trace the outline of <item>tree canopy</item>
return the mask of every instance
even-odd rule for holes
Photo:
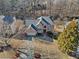
[[[78,30],[77,23],[75,21],[71,21],[71,23],[66,27],[68,28],[64,29],[64,31],[59,35],[58,39],[59,49],[63,52],[67,54],[76,50],[78,45],[78,33],[77,28]]]

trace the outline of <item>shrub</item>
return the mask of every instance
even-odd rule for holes
[[[71,21],[71,22],[63,32],[59,35],[58,40],[59,49],[63,52],[67,54],[69,54],[71,52],[75,51],[77,49],[78,43],[78,33],[77,28],[78,30],[77,25],[77,23],[75,21]]]

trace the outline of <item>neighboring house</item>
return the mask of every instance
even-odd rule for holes
[[[14,19],[14,17],[12,16],[6,16],[3,18],[4,24],[9,25],[11,25],[13,23]]]
[[[3,37],[4,36],[10,35],[15,33],[14,32],[12,29],[13,29],[12,24],[15,20],[16,22],[16,18],[12,16],[4,16],[2,20],[3,21],[3,25],[1,31],[3,33]]]
[[[36,20],[40,20],[39,21],[37,24],[38,27],[44,29],[42,28],[46,27],[47,31],[52,31],[52,30],[54,26],[53,27],[54,24],[50,17],[46,16],[42,16],[40,17]]]

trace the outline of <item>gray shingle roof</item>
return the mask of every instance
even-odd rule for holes
[[[53,25],[53,23],[51,19],[49,18],[51,17],[46,16],[42,16],[37,19],[41,21],[39,23],[42,21],[46,23],[47,24]]]
[[[32,24],[35,25],[36,25],[38,21],[36,20],[25,20],[25,24],[27,27]]]

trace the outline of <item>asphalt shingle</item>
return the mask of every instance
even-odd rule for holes
[[[8,24],[12,24],[13,22],[13,17],[11,16],[5,16],[3,19],[4,22]]]

